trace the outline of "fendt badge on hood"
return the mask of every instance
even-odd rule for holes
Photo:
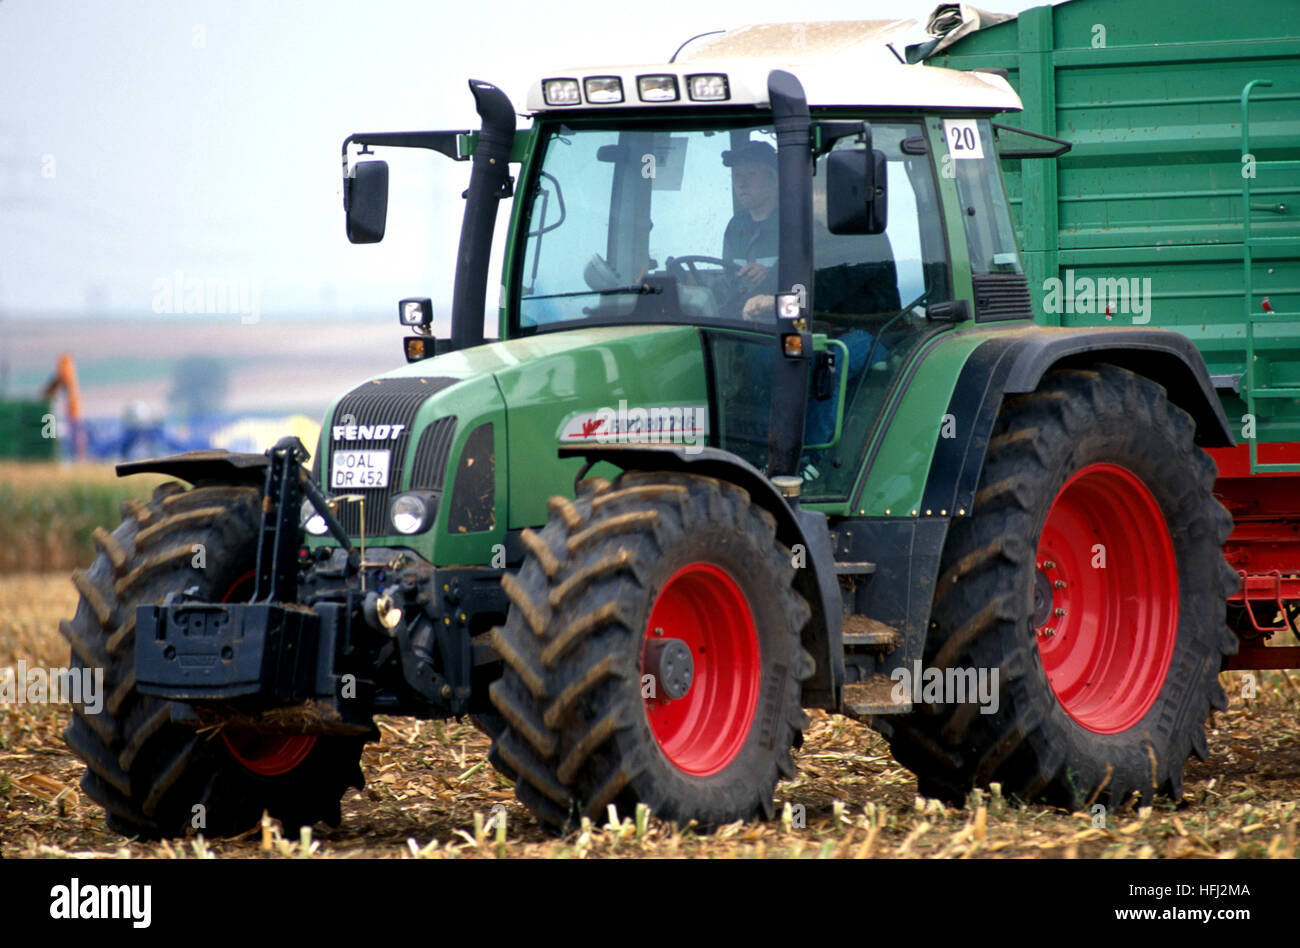
[[[336,441],[375,440],[396,440],[406,428],[406,424],[378,424],[376,425],[338,425],[332,426],[332,440]]]

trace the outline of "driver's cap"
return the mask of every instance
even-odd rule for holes
[[[725,167],[734,167],[739,164],[750,163],[762,164],[776,171],[777,165],[777,153],[775,148],[766,142],[758,141],[750,141],[739,148],[722,151],[722,160]]]

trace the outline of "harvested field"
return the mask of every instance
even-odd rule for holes
[[[510,785],[486,764],[487,739],[468,723],[380,718],[381,741],[367,747],[363,761],[368,787],[345,794],[341,827],[317,827],[306,851],[316,858],[506,857],[919,858],[1231,858],[1295,856],[1300,763],[1300,685],[1287,672],[1260,672],[1257,698],[1244,700],[1241,673],[1224,674],[1232,705],[1211,723],[1209,763],[1189,762],[1182,801],[1110,813],[1105,829],[1094,827],[1090,815],[1022,805],[985,793],[961,810],[918,798],[914,777],[894,762],[883,739],[861,724],[813,711],[796,778],[778,786],[778,805],[790,803],[790,822],[732,824],[708,836],[627,814],[559,839],[544,833],[515,799]],[[0,857],[275,858],[303,856],[303,842],[296,833],[285,839],[276,827],[251,827],[242,839],[141,843],[108,832],[98,807],[79,795],[80,762],[69,753],[60,737],[70,712],[63,706],[11,704],[0,706]],[[0,576],[0,668],[21,660],[57,667],[67,664],[67,650],[57,631],[58,620],[75,611],[76,595],[63,571]],[[507,815],[504,838],[486,825],[498,803]]]

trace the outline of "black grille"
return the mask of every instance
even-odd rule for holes
[[[365,498],[365,532],[368,537],[389,534],[387,510],[390,493],[398,487],[413,424],[417,413],[425,400],[460,380],[444,377],[410,379],[381,379],[368,382],[350,392],[340,400],[330,420],[330,452],[342,448],[357,450],[390,450],[389,487],[360,489]],[[382,440],[334,440],[332,428],[336,425],[406,425],[399,438]],[[350,537],[361,533],[360,504],[352,502],[338,504],[338,519]]]
[[[977,321],[990,321],[1032,318],[1033,314],[1027,279],[1023,274],[972,274],[972,282],[975,300],[975,312]]]
[[[447,463],[456,428],[456,416],[446,416],[429,425],[422,434],[416,452],[409,489],[419,489],[439,490],[444,486]]]

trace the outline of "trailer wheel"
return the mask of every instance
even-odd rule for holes
[[[359,761],[364,739],[348,737],[274,736],[224,729],[216,735],[172,722],[172,702],[140,694],[135,690],[134,635],[136,605],[160,603],[168,592],[197,588],[198,595],[212,601],[232,601],[250,595],[261,514],[258,491],[240,486],[207,486],[190,489],[173,482],[160,485],[149,502],[129,501],[123,505],[123,522],[111,534],[99,528],[94,534],[98,552],[89,570],[77,570],[71,577],[81,596],[75,617],[59,625],[70,645],[72,668],[103,669],[102,708],[76,704],[64,740],[88,767],[80,783],[88,796],[106,809],[108,826],[123,835],[155,839],[184,835],[191,827],[210,838],[235,834],[253,826],[266,809],[288,829],[321,821],[336,825],[340,820],[339,799],[347,786],[363,786]]]
[[[1193,442],[1194,425],[1187,413],[1169,403],[1162,387],[1127,370],[1104,365],[1085,370],[1054,370],[1033,394],[1007,398],[990,441],[971,517],[954,521],[943,556],[925,652],[926,668],[999,672],[997,703],[930,703],[884,723],[895,757],[917,774],[920,792],[959,803],[972,786],[1000,782],[1006,794],[1077,808],[1097,802],[1120,807],[1136,790],[1145,804],[1158,793],[1180,799],[1183,765],[1190,753],[1209,756],[1203,727],[1210,708],[1227,708],[1218,677],[1225,655],[1236,653],[1236,640],[1225,623],[1225,598],[1238,587],[1220,549],[1232,527],[1231,516],[1212,494],[1217,468]]]
[[[582,492],[576,502],[553,497],[547,527],[524,537],[530,553],[519,573],[502,581],[512,603],[507,623],[493,632],[506,671],[491,687],[491,699],[508,725],[494,744],[493,758],[514,772],[517,796],[545,823],[562,830],[585,816],[600,820],[611,802],[626,816],[641,802],[663,819],[712,825],[774,813],[773,792],[778,779],[795,774],[791,753],[807,720],[800,706],[800,682],[813,674],[813,661],[799,639],[811,610],[792,586],[795,571],[789,551],[775,539],[775,520],[736,486],[694,474],[630,472]]]

